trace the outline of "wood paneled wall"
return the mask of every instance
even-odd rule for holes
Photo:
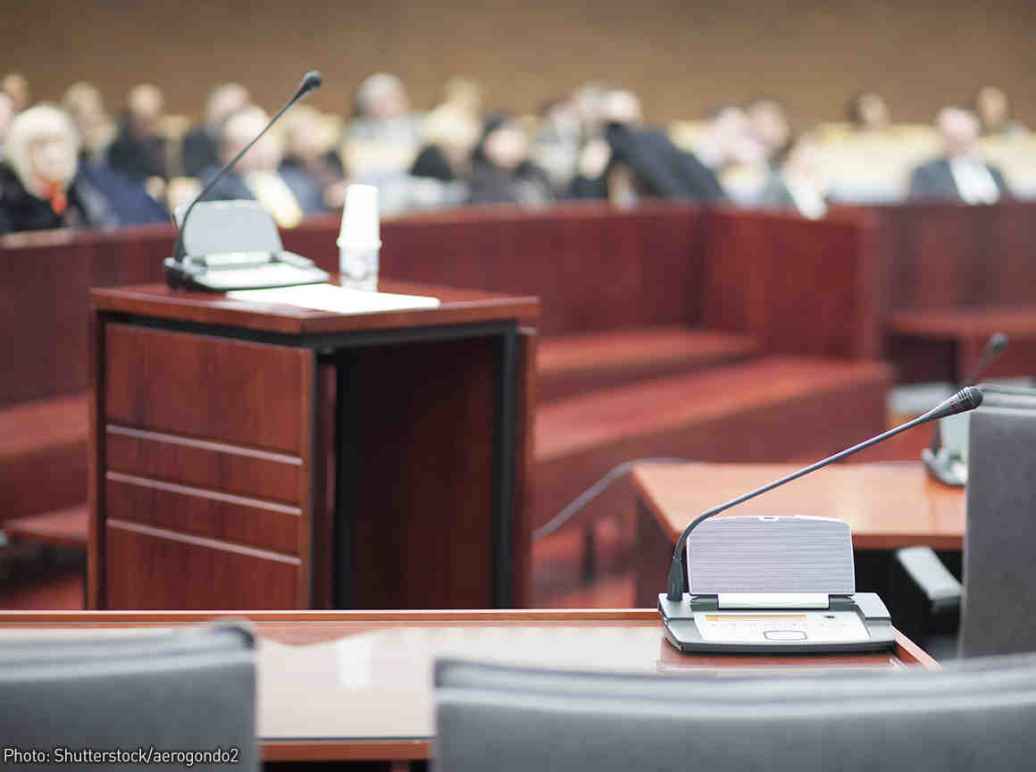
[[[1031,99],[1036,52],[1030,38],[1036,25],[1036,5],[1028,0],[974,3],[969,0],[788,0],[779,3],[762,0],[662,0],[644,5],[621,0],[482,0],[438,0],[432,3],[385,0],[375,3],[310,0],[302,4],[230,0],[195,2],[117,0],[44,3],[7,0],[0,5],[0,71],[21,70],[30,78],[40,98],[55,99],[70,82],[84,78],[100,84],[113,106],[131,84],[151,79],[164,87],[172,110],[197,114],[208,86],[225,79],[240,79],[269,107],[284,99],[305,69],[318,66],[326,75],[326,86],[313,100],[325,109],[344,110],[353,88],[367,72],[391,70],[405,77],[418,107],[427,108],[438,100],[444,80],[455,74],[473,74],[485,84],[490,104],[526,112],[558,93],[594,77],[625,84],[642,94],[649,117],[657,121],[693,116],[717,102],[768,93],[785,99],[799,122],[839,118],[848,95],[862,88],[882,90],[901,120],[927,120],[942,103],[966,100],[977,86],[991,81],[1015,93],[1021,118],[1036,124],[1036,104]]]

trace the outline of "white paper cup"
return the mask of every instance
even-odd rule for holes
[[[337,243],[339,247],[347,247],[363,250],[380,248],[380,224],[378,206],[378,189],[371,185],[352,184],[347,187],[340,232]]]

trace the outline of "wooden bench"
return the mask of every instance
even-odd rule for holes
[[[89,509],[84,503],[67,509],[16,518],[3,523],[3,531],[11,543],[32,543],[81,549],[85,550],[88,539],[88,525]]]
[[[666,456],[708,461],[772,461],[824,455],[881,431],[885,426],[887,390],[891,382],[891,371],[883,364],[770,356],[689,374],[653,379],[561,400],[540,406],[535,420],[535,486],[532,517],[534,527],[544,523],[612,467],[634,458]],[[620,486],[616,493],[594,505],[594,513],[614,507],[629,511],[629,487]]]
[[[603,388],[619,386],[646,379],[701,370],[746,359],[758,353],[759,347],[751,337],[680,326],[648,326],[607,332],[567,335],[544,339],[539,344],[537,370],[539,378],[538,393],[541,402],[549,402]]]
[[[960,385],[975,372],[990,335],[1000,332],[1007,334],[1010,341],[1007,349],[987,370],[981,378],[1000,377],[1036,377],[1036,305],[1025,307],[1009,307],[989,306],[909,310],[892,314],[886,324],[889,357],[896,364],[898,380],[909,382],[943,380]]]
[[[87,400],[84,394],[25,403],[0,410],[0,529],[5,529],[7,521],[19,517],[64,509],[85,503],[87,491],[87,443],[88,425]]]
[[[1000,330],[1012,336],[1011,346],[989,374],[995,376],[1036,375],[1036,350],[1032,342],[1036,311],[1036,202],[1009,201],[992,206],[974,206],[950,203],[915,203],[870,208],[878,224],[877,247],[883,273],[880,285],[881,311],[886,356],[897,366],[898,379],[909,382],[958,381],[968,375],[989,335]]]

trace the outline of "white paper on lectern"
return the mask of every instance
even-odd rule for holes
[[[227,298],[249,302],[282,304],[349,315],[375,313],[405,310],[438,308],[441,304],[440,300],[434,297],[375,292],[349,289],[326,283],[310,285],[265,289],[231,291],[227,293]]]

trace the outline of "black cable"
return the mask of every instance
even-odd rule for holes
[[[609,472],[580,494],[546,523],[533,531],[532,538],[536,540],[551,535],[569,522],[590,503],[611,486],[616,480],[620,479],[631,470],[633,466],[640,464],[658,464],[693,463],[689,460],[681,458],[653,457],[648,457],[626,461],[612,468]]]

